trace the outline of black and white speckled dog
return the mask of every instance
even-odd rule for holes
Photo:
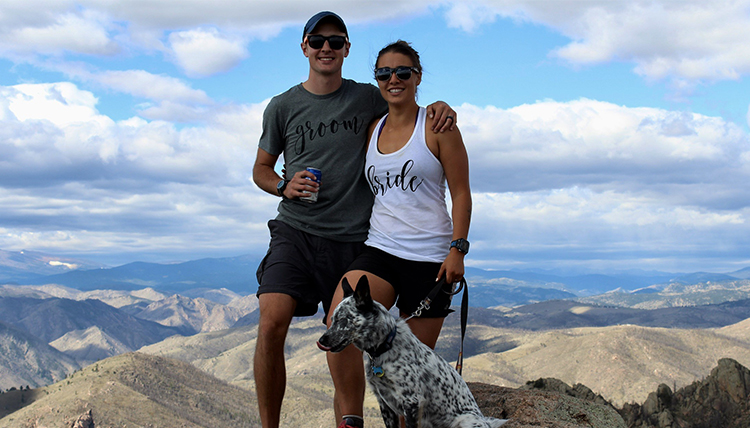
[[[318,342],[318,346],[324,351],[339,352],[352,343],[367,354],[366,377],[378,400],[386,428],[399,428],[399,415],[404,416],[406,428],[495,428],[504,424],[505,420],[484,417],[462,377],[443,359],[414,335],[404,320],[394,318],[384,306],[372,299],[367,278],[362,276],[354,292],[347,280],[343,280],[344,299],[333,312],[331,326]]]

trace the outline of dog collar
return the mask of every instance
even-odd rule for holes
[[[395,326],[391,331],[386,338],[386,340],[373,350],[368,350],[366,351],[373,359],[378,357],[392,348],[392,343],[397,333],[397,327]]]

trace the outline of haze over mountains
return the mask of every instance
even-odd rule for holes
[[[726,274],[642,272],[606,275],[569,275],[547,272],[504,272],[467,269],[471,303],[464,375],[467,380],[516,387],[539,377],[553,377],[571,384],[582,383],[615,403],[640,402],[661,383],[684,386],[708,373],[720,358],[731,358],[750,367],[750,268]],[[170,264],[137,263],[113,268],[36,253],[0,252],[0,328],[0,391],[27,386],[40,387],[62,380],[76,370],[98,361],[135,351],[182,360],[222,381],[249,390],[253,388],[252,360],[257,320],[255,269],[258,263],[247,256]],[[304,420],[320,407],[328,408],[331,390],[324,354],[313,345],[324,329],[319,317],[295,321],[287,343],[290,407],[285,410],[288,420]],[[437,350],[448,361],[456,358],[459,338],[458,315],[448,316]],[[377,416],[374,400],[369,402],[370,411]],[[331,415],[317,414],[322,420]]]
[[[82,291],[99,290],[128,290],[132,291],[151,288],[172,294],[179,293],[193,298],[206,290],[226,289],[242,295],[253,294],[257,289],[256,270],[260,259],[248,255],[227,258],[205,259],[169,264],[136,262],[116,267],[105,267],[92,262],[58,257],[29,251],[13,252],[0,250],[0,284],[7,283],[30,285],[54,284]],[[635,271],[605,274],[569,273],[546,271],[489,271],[468,267],[466,277],[473,289],[477,305],[487,307],[503,305],[509,306],[558,298],[569,298],[596,295],[616,290],[645,293],[662,289],[671,284],[689,284],[750,279],[750,267],[728,273],[676,273],[652,271]]]

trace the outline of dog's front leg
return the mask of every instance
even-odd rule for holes
[[[420,412],[420,407],[418,403],[406,403],[404,407],[404,412],[405,428],[419,428]]]
[[[381,404],[380,406],[381,410],[381,414],[386,428],[400,428],[400,424],[398,414],[392,409],[386,405]]]
[[[400,424],[398,415],[394,409],[390,407],[386,400],[380,395],[379,391],[376,390],[376,398],[378,402],[381,412],[382,417],[386,428],[400,428]]]

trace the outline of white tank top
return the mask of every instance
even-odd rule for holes
[[[388,115],[380,120],[370,141],[366,157],[365,174],[370,187],[375,196],[368,237],[366,244],[407,260],[436,262],[442,263],[449,252],[452,235],[452,222],[447,210],[445,197],[446,181],[442,165],[428,147],[425,138],[426,109],[420,107],[412,136],[404,146],[394,153],[384,154],[378,150],[378,138]]]

